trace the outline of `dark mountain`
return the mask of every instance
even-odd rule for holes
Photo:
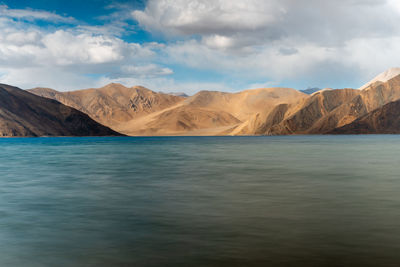
[[[87,115],[73,108],[64,105],[54,100],[37,96],[19,88],[3,84],[0,84],[0,136],[10,137],[15,136],[119,136],[120,134],[100,124],[93,120]]]
[[[333,134],[400,134],[400,100],[396,100],[398,101],[391,102],[367,114],[347,125],[335,129],[328,133]]]
[[[165,93],[167,94],[175,96],[178,96],[186,98],[190,96],[185,93],[181,92],[171,92],[169,93]],[[162,93],[161,91],[160,93]]]

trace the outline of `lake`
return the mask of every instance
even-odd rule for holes
[[[400,266],[400,136],[392,135],[355,136],[215,137],[133,137],[87,138],[22,138],[0,139],[0,266]]]

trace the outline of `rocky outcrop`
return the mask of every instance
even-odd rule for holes
[[[346,125],[328,132],[330,134],[400,134],[400,100],[393,102],[389,103],[365,115],[349,124]]]

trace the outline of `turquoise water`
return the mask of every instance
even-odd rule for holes
[[[377,136],[306,136],[284,137],[172,137],[136,138],[45,138],[0,139],[0,266],[400,266],[400,136]]]

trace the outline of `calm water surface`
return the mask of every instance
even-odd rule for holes
[[[400,136],[377,136],[232,137],[74,138],[0,139],[0,266],[400,266]]]

